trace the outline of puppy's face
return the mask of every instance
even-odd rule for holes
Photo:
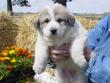
[[[71,31],[71,28],[73,28],[75,20],[73,16],[70,14],[69,13],[66,9],[66,8],[61,5],[57,4],[56,4],[51,7],[46,8],[40,12],[38,19],[35,23],[35,27],[39,30],[40,34],[41,32],[43,36],[48,39],[59,39],[65,36],[70,29]]]

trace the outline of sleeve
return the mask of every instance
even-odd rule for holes
[[[88,36],[87,39],[88,37],[87,42],[87,47],[93,50],[94,50],[94,49],[101,40],[101,39],[103,36],[105,32],[106,30],[107,32],[108,19],[109,17],[110,19],[110,16],[107,16],[104,18],[100,21],[98,21],[100,22],[96,25],[97,26],[88,32]]]

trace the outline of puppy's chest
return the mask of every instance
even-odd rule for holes
[[[57,64],[57,68],[56,69],[60,70],[60,74],[66,78],[70,77],[74,77],[80,69],[79,68],[78,66],[74,64],[74,62],[70,59],[66,61],[62,61],[61,63]]]
[[[70,44],[70,45],[74,42],[75,38],[76,37],[73,37],[69,36],[69,37],[58,39],[55,40],[54,38],[52,41],[52,39],[45,43],[49,44],[47,45],[49,46],[53,46],[57,48],[61,46],[66,44]]]
[[[54,46],[56,48],[60,48],[60,46],[67,45],[67,44],[71,44],[70,41],[64,41],[60,40],[62,41],[58,40],[60,41],[52,41],[47,43],[49,47],[50,46]]]
[[[71,71],[74,70],[72,71],[77,71],[79,68],[73,61],[70,57],[69,59],[65,61],[61,61],[61,62],[57,64],[57,67],[63,70]]]

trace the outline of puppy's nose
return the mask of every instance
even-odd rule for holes
[[[50,30],[52,35],[56,35],[57,31],[57,29],[52,29]]]

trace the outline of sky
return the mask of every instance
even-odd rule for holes
[[[72,0],[72,2],[68,2],[67,5],[67,7],[71,12],[76,13],[99,13],[110,12],[110,0]],[[30,12],[34,13],[38,11],[48,5],[53,4],[52,0],[27,0],[30,2],[31,6],[32,7],[27,7],[13,6],[13,11],[16,12]],[[7,7],[6,6],[7,2],[6,1],[8,0],[0,0],[0,10],[5,11],[6,11]]]

